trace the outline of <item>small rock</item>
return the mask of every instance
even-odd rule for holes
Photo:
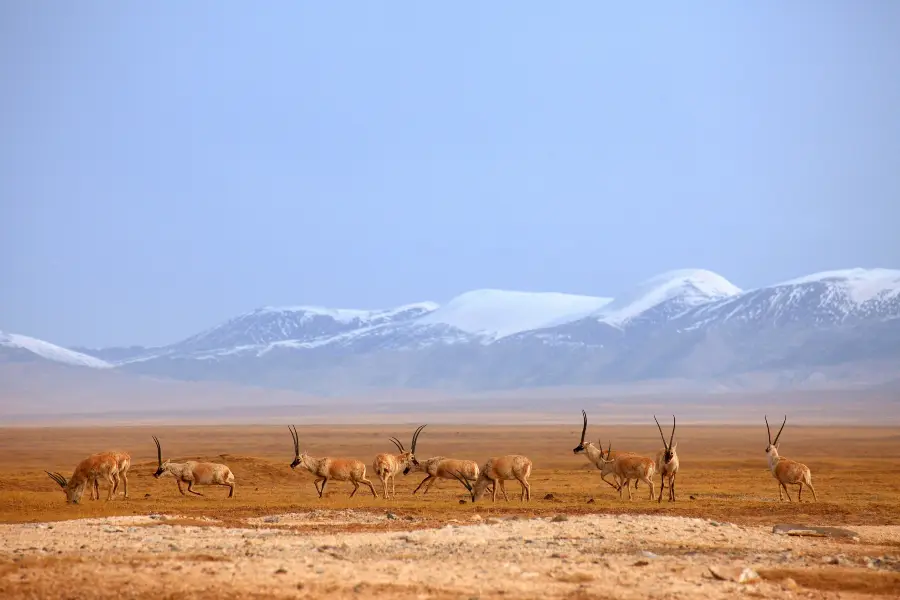
[[[410,521],[414,521],[415,519],[416,518],[410,515],[408,515],[404,517],[405,520]]]
[[[495,525],[500,523],[499,519],[489,518],[485,519],[484,523],[488,525]]]
[[[554,553],[549,557],[558,559],[562,559],[569,558],[567,554],[558,553]]]
[[[821,560],[823,564],[836,565],[840,562],[838,558],[830,556],[824,556]]]
[[[145,493],[144,498],[150,498],[151,496],[151,494],[147,493]]]
[[[275,574],[286,574],[287,572],[287,570],[283,567],[281,567],[275,571]]]
[[[595,499],[593,498],[589,498],[586,503],[589,504],[595,503]]]
[[[632,564],[634,566],[641,567],[650,565],[649,561],[645,560],[639,560]]]
[[[549,493],[545,495],[544,500],[554,500],[555,498],[554,494],[550,493]]]
[[[386,514],[386,518],[389,520],[393,520],[397,519],[397,516],[394,514],[390,512],[389,512],[387,513]]]
[[[459,502],[459,504],[463,505],[467,503],[467,501],[463,499],[460,499]]]
[[[477,514],[473,516],[472,515],[471,520],[476,521],[481,521],[484,519],[479,515]]]
[[[276,516],[272,515],[274,516],[268,516],[263,519],[264,524],[265,523],[279,523],[280,521],[280,517]]]
[[[646,558],[651,559],[655,559],[660,557],[656,554],[652,552],[648,551],[641,551],[641,555]]]
[[[796,591],[799,587],[796,581],[792,578],[789,577],[782,580],[781,584],[784,589],[791,591]]]
[[[746,583],[759,580],[760,576],[757,572],[750,568],[730,567],[709,567],[710,573],[717,579],[725,581],[733,581],[739,583]]]
[[[691,500],[695,500],[697,499],[696,496],[692,495],[690,495],[689,498]]]
[[[551,519],[550,522],[564,522],[569,520],[568,516],[564,514],[558,514]]]
[[[773,527],[773,534],[796,536],[823,537],[851,539],[857,542],[859,538],[859,534],[851,530],[834,527],[819,527],[794,524],[778,524]]]

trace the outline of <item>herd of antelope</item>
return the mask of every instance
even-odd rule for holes
[[[476,461],[437,456],[419,461],[415,455],[418,438],[426,425],[422,425],[413,432],[409,450],[395,437],[389,438],[399,452],[377,454],[371,466],[381,482],[383,498],[395,497],[395,476],[419,471],[427,475],[411,493],[416,494],[423,485],[425,495],[437,479],[457,480],[470,494],[472,502],[479,501],[489,490],[495,503],[498,489],[508,502],[504,481],[518,481],[521,487],[520,502],[531,500],[531,487],[528,481],[532,470],[532,461],[526,456],[515,454],[489,458],[480,468]],[[631,481],[635,489],[642,480],[650,488],[650,501],[654,498],[654,475],[660,476],[659,504],[662,500],[663,492],[668,486],[668,501],[675,502],[675,481],[679,468],[675,441],[675,417],[668,442],[654,415],[663,445],[653,458],[630,452],[612,452],[610,442],[605,453],[602,447],[585,440],[588,423],[587,414],[583,409],[583,426],[579,443],[573,450],[574,454],[583,453],[600,472],[600,479],[617,490],[620,500],[627,489],[629,501],[633,499]],[[119,451],[108,451],[90,455],[77,465],[71,477],[67,479],[59,473],[46,472],[65,492],[67,503],[79,503],[87,486],[91,485],[91,499],[100,499],[99,484],[101,479],[109,484],[107,501],[115,494],[121,479],[125,498],[129,497],[127,474],[131,464],[130,454]],[[289,426],[295,456],[289,468],[302,467],[314,475],[314,485],[320,499],[329,481],[350,482],[353,486],[350,497],[354,496],[362,483],[378,498],[373,482],[366,478],[367,467],[363,461],[348,458],[314,457],[300,450],[299,436],[296,427]],[[192,488],[196,485],[217,485],[229,488],[228,497],[234,497],[235,477],[229,467],[219,463],[192,461],[176,463],[163,459],[160,441],[153,435],[157,451],[158,466],[153,478],[168,474],[174,477],[180,493],[186,495],[181,483],[187,484],[187,492],[203,495]],[[792,502],[787,485],[798,485],[798,503],[805,485],[818,501],[807,465],[778,456],[778,443],[786,423],[787,416],[773,442],[767,418],[768,445],[765,450],[770,470],[779,487],[779,501],[783,500],[782,490]]]

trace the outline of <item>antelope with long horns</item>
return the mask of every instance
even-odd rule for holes
[[[114,486],[118,480],[118,468],[115,454],[111,452],[102,452],[90,455],[78,463],[71,477],[67,479],[58,472],[53,473],[45,471],[64,491],[67,503],[78,504],[81,500],[85,489],[89,484],[93,488],[95,480],[102,478],[109,483],[108,501],[112,498]]]
[[[292,435],[295,453],[295,457],[290,466],[293,470],[298,466],[302,466],[316,477],[314,484],[321,499],[323,496],[328,480],[343,481],[350,481],[354,487],[349,497],[353,497],[358,490],[360,483],[367,485],[373,494],[377,499],[377,494],[371,481],[366,478],[366,466],[362,461],[354,459],[323,457],[319,458],[309,456],[306,452],[300,453],[299,439],[296,427],[288,427]]]
[[[378,454],[373,461],[373,470],[382,482],[384,499],[388,498],[388,480],[391,484],[391,495],[395,496],[395,476],[402,471],[404,475],[409,474],[411,467],[419,465],[415,455],[417,440],[420,433],[426,425],[422,425],[413,432],[411,443],[411,448],[407,451],[399,440],[395,437],[389,438],[399,450],[400,454],[384,453]]]
[[[669,442],[667,444],[659,422],[654,415],[654,419],[658,427],[664,446],[662,450],[658,451],[656,458],[656,468],[660,475],[661,479],[661,485],[658,499],[658,503],[661,503],[662,494],[667,482],[669,487],[668,501],[675,502],[675,496],[674,485],[679,466],[679,461],[676,451],[677,442],[673,444],[675,429],[675,418],[673,414],[673,427]]]
[[[115,483],[111,494],[115,495],[120,479],[124,482],[124,498],[128,498],[128,486],[127,473],[131,464],[131,457],[127,452],[119,451],[112,451],[116,461],[118,477],[115,479]],[[92,500],[99,499],[100,495],[99,490],[99,477],[95,477],[93,483],[90,496]]]
[[[167,459],[163,463],[160,444],[155,434],[153,438],[157,447],[158,461],[158,468],[153,476],[157,479],[166,474],[172,475],[175,479],[180,493],[186,495],[181,483],[187,483],[187,491],[199,496],[204,495],[193,490],[193,485],[217,485],[229,487],[228,499],[234,497],[235,479],[229,467],[223,464],[209,462],[187,461],[183,463],[174,463]]]
[[[656,469],[656,464],[654,460],[648,457],[633,455],[622,455],[609,459],[605,458],[601,459],[606,466],[623,483],[619,488],[619,495],[621,499],[623,487],[628,490],[629,500],[633,500],[632,490],[628,482],[633,479],[645,482],[650,489],[650,500],[652,501],[654,494],[654,485],[652,479]],[[608,449],[607,455],[611,455],[611,442]]]
[[[769,426],[766,415],[765,419],[769,442],[766,448],[766,453],[770,470],[779,484],[779,501],[783,501],[782,488],[787,496],[788,500],[792,500],[785,484],[799,485],[798,502],[800,502],[803,486],[806,485],[812,492],[815,501],[817,501],[817,495],[811,481],[811,471],[806,465],[786,458],[780,457],[778,453],[778,442],[786,423],[786,417],[773,443]]]
[[[499,457],[491,457],[482,467],[474,485],[471,489],[473,502],[481,499],[489,486],[493,486],[492,493],[492,502],[496,502],[497,488],[501,491],[505,500],[509,501],[504,484],[505,480],[517,480],[522,487],[520,501],[530,501],[530,486],[528,482],[532,469],[532,460],[522,455],[506,455]]]
[[[605,478],[611,474],[615,475],[611,466],[605,466],[602,445],[596,447],[591,441],[585,442],[586,433],[588,422],[586,412],[582,409],[583,417],[583,427],[580,442],[573,450],[573,454],[584,453],[587,458],[593,464],[601,471],[601,479],[606,483],[618,491],[623,483],[617,479],[616,484]],[[617,453],[616,456],[633,455],[633,453]],[[612,460],[612,456],[608,455],[604,458],[608,460]],[[635,481],[635,489],[637,486],[638,481]]]
[[[437,456],[419,462],[410,468],[410,472],[424,472],[428,476],[420,482],[413,492],[414,495],[425,484],[424,494],[426,494],[438,479],[457,479],[461,476],[471,481],[477,480],[480,472],[477,462],[471,460],[455,459]]]

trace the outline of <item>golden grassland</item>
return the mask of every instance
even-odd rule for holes
[[[437,455],[485,461],[488,457],[511,453],[525,454],[534,461],[531,503],[519,504],[517,482],[506,483],[511,502],[460,504],[466,493],[459,483],[438,482],[427,495],[410,493],[425,475],[397,476],[397,499],[381,499],[381,485],[369,466],[367,472],[380,496],[376,499],[364,488],[351,500],[349,483],[330,482],[324,499],[317,498],[310,473],[288,468],[294,454],[287,426],[160,426],[156,427],[0,428],[0,522],[33,522],[104,516],[161,513],[177,514],[189,519],[210,516],[224,520],[314,509],[351,508],[420,516],[435,524],[467,513],[533,515],[563,513],[653,513],[707,518],[749,524],[796,522],[841,525],[900,525],[900,432],[895,428],[861,427],[802,427],[788,423],[780,444],[781,454],[809,465],[820,501],[798,503],[778,502],[777,484],[766,467],[766,427],[757,425],[678,426],[676,438],[681,467],[676,484],[677,503],[655,502],[643,484],[635,491],[635,501],[620,500],[583,456],[572,454],[580,434],[579,425],[503,427],[431,424],[421,434],[417,455],[421,458]],[[67,506],[62,492],[44,471],[58,471],[68,476],[82,457],[110,448],[131,452],[133,464],[129,474],[129,498],[106,501],[106,485],[101,484],[101,500]],[[395,435],[407,443],[415,424],[400,426],[299,426],[301,448],[314,456],[355,457],[370,465],[376,453],[394,450],[387,436]],[[153,479],[157,459],[151,434],[160,437],[164,458],[208,460],[227,463],[236,477],[236,497],[227,500],[227,487],[197,487],[204,497],[180,495],[172,478]],[[588,439],[612,441],[613,450],[632,451],[653,455],[661,446],[659,432],[652,426],[589,426]],[[398,519],[396,527],[409,527]]]

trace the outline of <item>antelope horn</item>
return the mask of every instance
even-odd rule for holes
[[[405,452],[405,450],[401,442],[395,437],[392,437],[388,439],[391,440],[401,453]]]
[[[460,481],[471,494],[474,494],[473,489],[467,478],[461,475],[461,472],[456,471],[451,474],[459,481]]]
[[[675,431],[676,424],[675,420],[675,416],[673,414],[673,427],[668,446],[668,449],[671,449]]]
[[[769,444],[772,445],[772,441],[770,428],[767,420],[767,416],[764,416],[767,428],[768,440]]]
[[[777,445],[778,441],[786,423],[786,414],[784,420],[784,421],[777,435],[776,436],[775,441],[771,444],[773,445]]]
[[[422,425],[414,432],[411,444],[411,452],[415,455],[416,446],[419,435],[424,428],[428,424]]]
[[[297,431],[295,426],[289,426],[289,429],[291,432],[292,437],[295,451],[295,455],[299,455],[299,439]]]
[[[667,451],[669,446],[666,443],[666,441],[660,425],[659,424],[654,414],[654,420],[655,420],[659,430],[661,437],[662,440],[665,448]]]
[[[586,413],[583,409],[582,411],[583,415],[583,429],[582,429],[580,445],[583,445],[586,433],[587,425],[587,418]],[[601,450],[602,448],[602,443],[601,445]]]
[[[67,483],[61,475],[57,473],[50,473],[49,471],[45,471],[51,479],[53,479],[60,487],[65,488]]]
[[[610,441],[608,446],[607,453],[607,460],[611,459],[610,458],[611,452],[611,441]],[[602,447],[601,445],[601,449],[602,451]]]
[[[156,436],[154,434],[153,437],[157,448],[158,458],[158,464],[161,468],[162,465],[161,448],[161,447],[159,442]]]

